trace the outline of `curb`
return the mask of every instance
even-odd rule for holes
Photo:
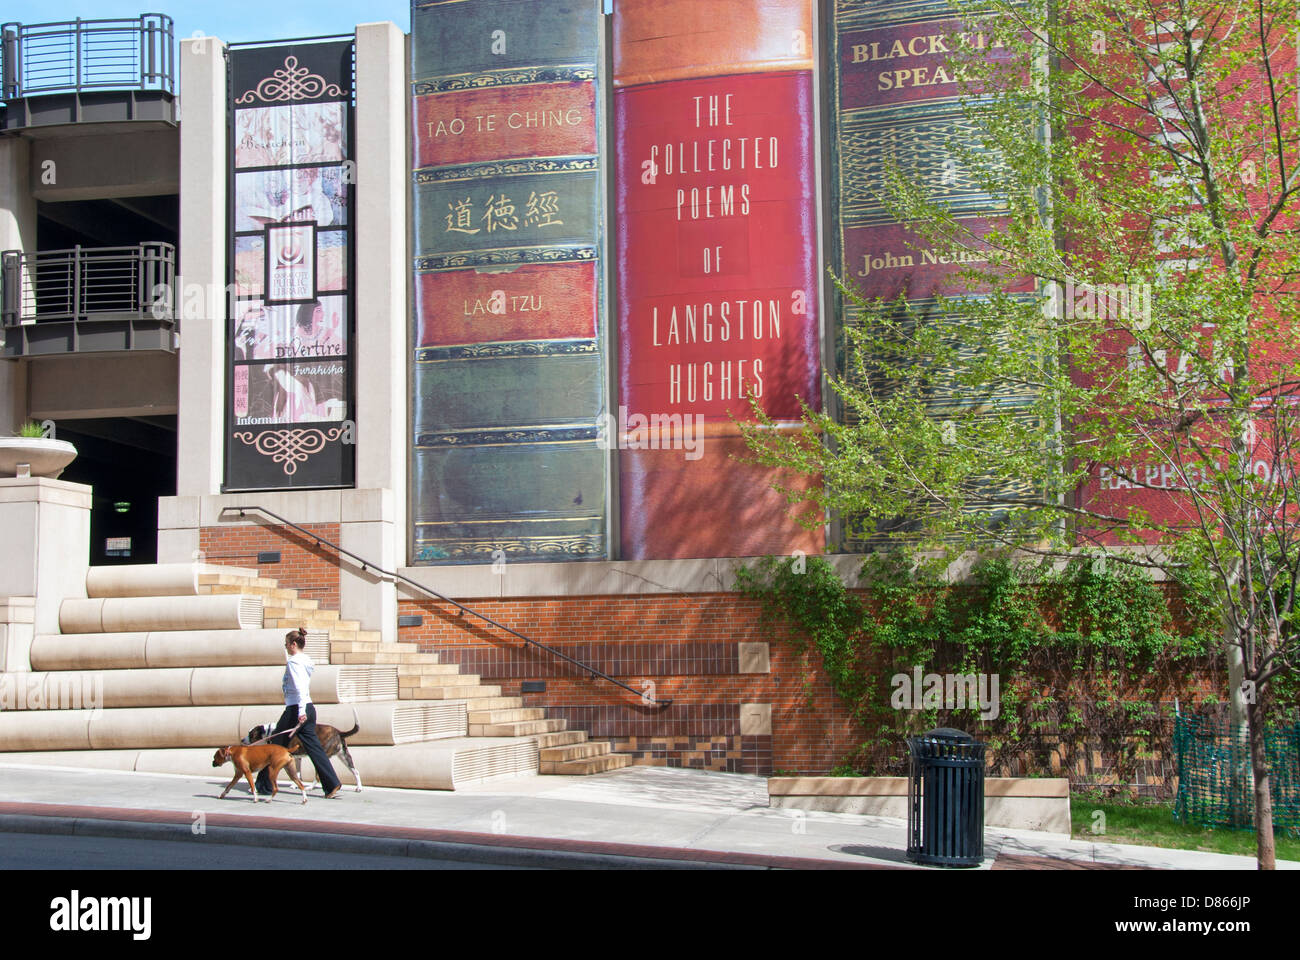
[[[536,837],[511,836],[442,830],[319,821],[288,821],[257,815],[206,814],[203,834],[197,834],[190,815],[172,811],[27,803],[0,803],[0,832],[200,842],[332,852],[484,863],[498,866],[561,869],[735,869],[744,870],[903,869],[907,868],[829,860]]]

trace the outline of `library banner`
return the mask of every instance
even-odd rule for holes
[[[411,432],[413,562],[459,564],[606,558],[609,454],[603,443],[606,371],[602,330],[603,270],[599,61],[602,17],[599,0],[422,0],[413,5],[411,50],[412,182],[414,231]]]
[[[230,131],[228,237],[228,339],[225,490],[260,490],[351,486],[354,476],[352,237],[355,174],[352,107],[353,41],[231,48],[228,62]]]

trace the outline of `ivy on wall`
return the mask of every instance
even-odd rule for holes
[[[762,603],[767,619],[792,627],[790,642],[802,653],[817,652],[826,677],[864,733],[862,744],[831,773],[899,774],[906,768],[905,736],[939,725],[961,726],[987,742],[994,772],[1029,775],[1051,772],[1051,751],[1057,752],[1057,769],[1090,765],[1096,750],[1107,752],[1112,772],[1123,779],[1167,739],[1168,716],[1161,716],[1160,703],[1194,691],[1198,683],[1226,695],[1218,607],[1209,576],[1190,569],[1178,582],[1156,585],[1141,569],[1084,555],[1056,568],[992,558],[978,563],[963,583],[945,582],[937,565],[915,567],[899,553],[868,556],[859,574],[862,588],[850,591],[827,559],[768,557],[738,571],[738,590]],[[916,709],[896,709],[891,700],[902,674],[910,677],[917,666],[925,673],[997,676],[999,700],[996,718],[970,704],[964,709],[908,704]],[[804,681],[811,699],[812,673]]]

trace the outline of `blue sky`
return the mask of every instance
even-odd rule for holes
[[[174,19],[177,38],[185,38],[199,33],[215,36],[227,42],[237,42],[350,33],[357,22],[392,21],[407,33],[410,28],[410,0],[311,0],[307,3],[277,3],[272,0],[212,0],[177,2],[170,0],[3,0],[2,20],[23,23],[39,23],[83,18],[98,19],[119,17],[134,18],[145,12],[165,13]]]

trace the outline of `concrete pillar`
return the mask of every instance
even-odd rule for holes
[[[0,479],[0,529],[5,533],[0,539],[0,598],[34,597],[34,629],[37,634],[59,633],[59,606],[65,598],[84,598],[86,575],[89,567],[91,486],[46,478]]]
[[[410,180],[406,128],[409,105],[409,85],[404,35],[392,22],[361,24],[356,29],[357,215],[356,219],[357,273],[355,294],[358,320],[354,346],[357,368],[357,489],[386,489],[395,492],[392,519],[398,531],[392,568],[405,562],[407,451],[408,310],[407,287],[411,269],[407,246],[406,216]]]
[[[409,162],[406,128],[409,105],[409,81],[404,33],[391,22],[360,24],[356,29],[356,130],[357,194],[355,238],[357,250],[356,284],[357,326],[353,347],[356,366],[357,496],[348,499],[342,526],[343,546],[394,571],[406,562],[406,533],[408,304],[407,290],[410,267],[407,245]],[[345,567],[340,580],[340,606],[369,629],[382,630],[386,642],[396,639],[397,596],[394,584]]]
[[[219,493],[223,472],[225,415],[226,235],[227,98],[225,46],[216,37],[204,37],[179,43],[183,116],[181,121],[180,270],[177,314],[180,319],[178,445],[178,496],[200,496]],[[200,298],[183,295],[197,288],[203,290],[201,316],[191,316]]]
[[[30,143],[23,138],[0,138],[0,251],[9,250],[35,251],[36,247],[36,202],[29,189]],[[26,366],[17,361],[0,361],[0,436],[12,435],[28,417]]]
[[[29,188],[30,142],[18,137],[0,138],[0,251],[13,249],[34,250],[36,243],[36,202]]]
[[[29,418],[28,395],[28,366],[25,362],[10,360],[0,362],[0,436],[8,436],[17,432],[21,424]]]

